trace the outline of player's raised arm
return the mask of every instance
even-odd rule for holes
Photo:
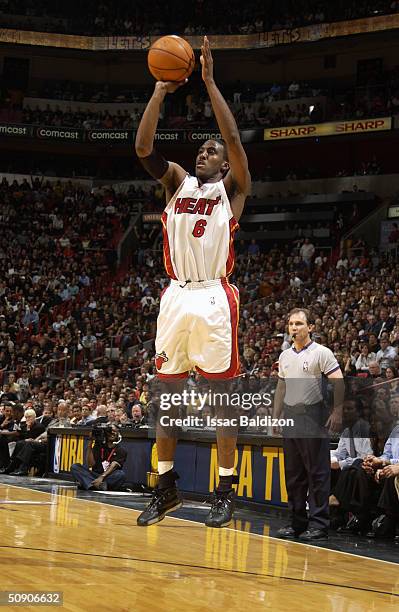
[[[153,94],[147,105],[142,117],[136,134],[135,147],[136,153],[143,166],[150,175],[165,185],[167,192],[167,201],[180,184],[186,175],[186,171],[177,164],[173,162],[168,162],[154,147],[154,140],[159,118],[161,106],[165,97],[169,93],[173,93],[187,81],[179,83],[157,81]]]
[[[220,91],[216,85],[213,74],[213,60],[208,39],[205,35],[200,59],[202,66],[202,77],[207,89],[209,96],[219,129],[227,147],[230,169],[231,178],[234,183],[235,189],[245,196],[249,195],[251,186],[251,178],[249,173],[247,156],[241,143],[238,128],[233,115]],[[226,176],[228,181],[230,176]]]

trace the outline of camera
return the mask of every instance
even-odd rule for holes
[[[108,423],[100,423],[92,427],[92,436],[95,441],[105,445],[106,441],[106,434],[112,432],[112,426]]]

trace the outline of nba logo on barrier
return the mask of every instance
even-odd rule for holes
[[[61,446],[61,437],[57,436],[55,440],[54,454],[53,463],[53,472],[57,474],[59,473],[60,464]]]

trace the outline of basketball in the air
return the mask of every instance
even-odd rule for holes
[[[184,80],[190,76],[194,68],[195,60],[193,49],[187,41],[176,35],[169,35],[160,38],[153,43],[148,53],[148,66],[151,73],[157,81],[170,81],[179,82]]]

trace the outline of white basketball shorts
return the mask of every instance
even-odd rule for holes
[[[160,311],[157,322],[156,349],[155,362],[159,378],[172,380],[187,377],[189,371],[195,368],[200,374],[209,379],[235,378],[239,371],[238,342],[239,294],[237,287],[229,283],[227,279],[219,279],[211,281],[186,283],[173,279],[161,296]]]

